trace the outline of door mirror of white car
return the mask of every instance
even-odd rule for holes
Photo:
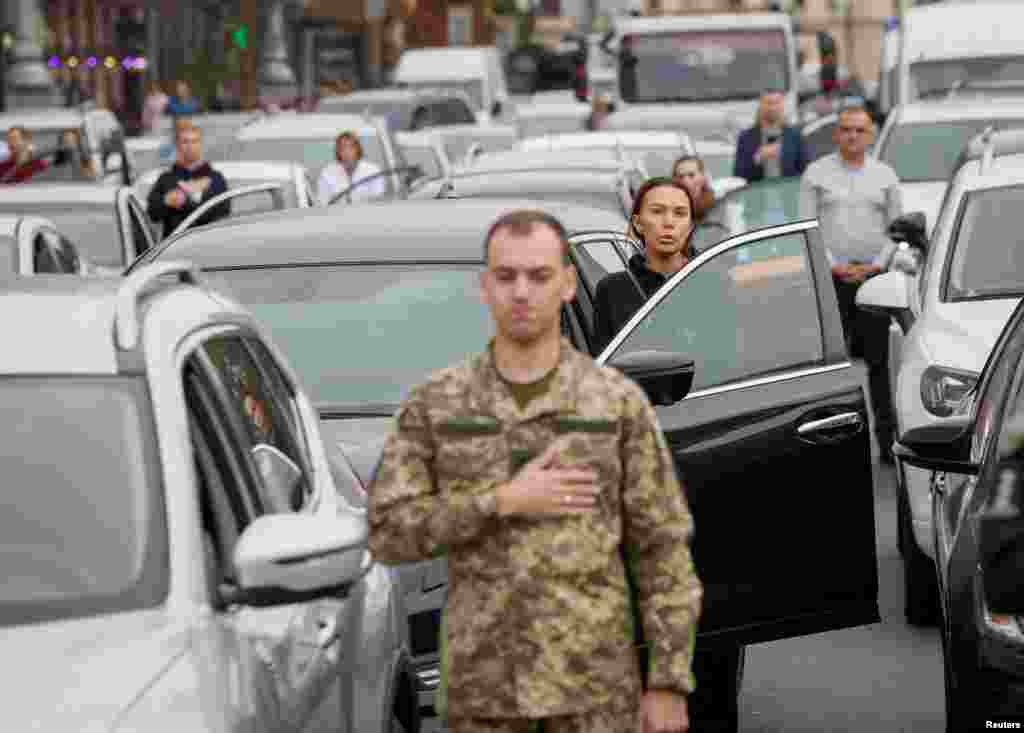
[[[302,602],[325,596],[341,597],[366,574],[372,562],[366,547],[368,536],[368,525],[365,517],[354,513],[325,514],[279,513],[260,516],[248,526],[236,544],[233,557],[237,580],[236,585],[221,588],[222,601],[229,605],[269,606]]]
[[[926,215],[921,211],[904,214],[896,218],[888,227],[888,236],[896,242],[905,242],[911,247],[918,250],[923,254],[927,251],[928,243]]]
[[[120,172],[124,166],[124,156],[119,152],[112,152],[107,155],[105,159],[105,172],[108,173]]]
[[[890,271],[878,275],[868,280],[857,290],[856,299],[856,305],[860,308],[898,318],[901,314],[909,309],[907,293],[907,275],[899,271]]]
[[[608,366],[614,367],[638,383],[648,396],[653,405],[670,406],[682,400],[690,390],[693,383],[695,372],[694,361],[681,354],[654,350],[648,350],[618,354],[607,362]]]

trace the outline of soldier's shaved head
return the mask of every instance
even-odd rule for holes
[[[512,235],[522,237],[529,236],[535,226],[546,226],[553,230],[562,244],[562,259],[564,264],[570,264],[570,260],[568,234],[565,228],[557,218],[545,212],[537,210],[516,210],[500,216],[491,226],[484,239],[483,251],[485,262],[490,262],[490,244],[495,235],[501,230],[507,229]]]

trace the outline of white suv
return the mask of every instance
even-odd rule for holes
[[[872,278],[857,294],[858,305],[890,313],[900,328],[890,330],[890,363],[894,387],[893,404],[899,433],[940,420],[963,408],[963,398],[970,393],[1002,329],[1024,293],[1024,250],[1017,245],[1024,223],[1024,131],[1012,130],[984,135],[969,144],[955,169],[936,221],[922,266],[914,276],[894,271]],[[938,601],[934,570],[934,527],[932,519],[931,474],[921,469],[899,466],[899,543],[904,559],[907,620],[913,624],[937,621]]]
[[[348,465],[325,454],[315,413],[291,370],[246,309],[199,285],[198,272],[185,263],[166,262],[142,268],[127,278],[36,277],[7,280],[0,292],[0,329],[5,346],[0,367],[0,465],[8,489],[1,517],[0,651],[6,659],[7,717],[13,729],[148,731],[392,731],[417,729],[404,609],[395,591],[393,571],[375,563],[366,551],[365,493]]]

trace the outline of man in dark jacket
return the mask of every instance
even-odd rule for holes
[[[227,190],[227,184],[222,174],[201,158],[201,141],[200,132],[197,127],[189,126],[178,130],[176,140],[176,159],[174,165],[159,177],[149,194],[147,201],[147,213],[153,222],[163,222],[163,237],[168,236],[183,221],[202,204]],[[197,221],[197,225],[207,224],[230,215],[230,202],[224,202],[210,210]]]
[[[751,182],[773,177],[790,177],[802,175],[808,161],[799,130],[784,124],[785,98],[783,91],[769,90],[760,96],[757,124],[741,133],[737,142],[737,149],[734,161],[734,175]]]

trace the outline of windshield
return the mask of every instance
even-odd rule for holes
[[[893,128],[887,138],[879,157],[894,169],[901,182],[946,181],[951,174],[960,152],[974,136],[993,124],[992,120],[977,120],[937,123],[920,123],[900,125]],[[1024,126],[1024,120],[999,120],[997,128],[1004,129]]]
[[[916,93],[917,97],[943,95],[951,90],[960,89],[977,89],[989,91],[1005,88],[1018,91],[1024,89],[1024,56],[1002,56],[1000,57],[949,59],[939,61],[917,62],[910,65],[911,94]]]
[[[975,191],[966,195],[960,222],[954,240],[948,272],[945,299],[950,301],[1005,297],[1019,297],[1024,295],[1024,247],[1019,244],[1019,233],[1024,227],[1024,185]]]
[[[624,36],[622,45],[626,50],[620,70],[620,90],[624,100],[632,103],[745,99],[757,99],[765,88],[789,88],[788,58],[785,35],[782,30],[756,29],[752,30],[692,31]]]
[[[712,220],[725,226],[730,236],[753,230],[799,220],[800,177],[795,177],[769,179],[747,185],[731,192],[715,204],[708,216]]]
[[[80,254],[94,264],[112,267],[119,267],[125,265],[120,233],[113,198],[109,204],[101,205],[90,204],[85,205],[68,202],[48,205],[0,203],[0,214],[41,216],[52,222],[58,231],[76,245]]]
[[[452,91],[464,93],[469,99],[472,105],[478,110],[484,110],[484,93],[483,80],[479,79],[465,80],[453,80],[449,79],[441,81],[430,81],[402,82],[401,87],[417,90],[435,90]]]
[[[331,265],[215,271],[208,274],[212,281],[251,309],[257,318],[270,328],[275,339],[300,374],[314,402],[334,404],[400,403],[411,387],[423,382],[431,372],[480,351],[491,336],[490,320],[479,295],[478,273],[481,266],[396,264],[392,265]]]
[[[247,161],[272,161],[295,162],[309,170],[314,179],[318,178],[322,169],[326,164],[335,160],[335,136],[320,138],[289,138],[236,140],[225,156],[228,160]],[[381,141],[376,135],[360,135],[359,139],[363,150],[364,159],[375,164],[383,171],[389,167]],[[392,193],[392,176],[382,176],[388,191]]]
[[[0,380],[0,463],[6,486],[5,509],[0,515],[0,626],[150,606],[162,600],[166,587],[166,545],[155,433],[143,377],[6,377]]]

